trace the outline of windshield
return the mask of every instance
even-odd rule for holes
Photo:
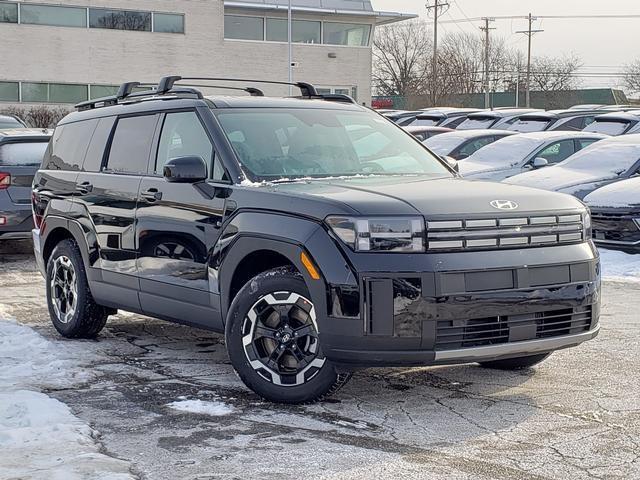
[[[640,158],[640,144],[619,144],[612,142],[598,142],[578,152],[570,157],[561,164],[564,167],[576,170],[591,171],[601,171],[619,174],[629,170]]]
[[[457,128],[459,130],[486,129],[490,128],[494,123],[495,123],[497,119],[493,117],[480,117],[476,118],[468,118],[460,124]]]
[[[410,126],[434,126],[438,124],[442,119],[442,117],[434,117],[420,116],[416,118],[411,122]]]
[[[533,132],[544,131],[550,123],[550,120],[542,119],[530,120],[524,119],[520,119],[510,126],[509,126],[508,130],[515,131],[523,133],[528,132]]]
[[[261,180],[274,180],[307,177],[321,178],[338,176],[422,174],[450,177],[450,172],[444,165],[409,134],[378,115],[369,113],[327,109],[261,109],[221,109],[215,112],[237,155],[244,167]]]
[[[438,155],[448,155],[469,137],[465,135],[450,133],[447,133],[435,136],[427,139],[422,143]]]
[[[473,154],[469,159],[474,162],[495,166],[509,166],[518,164],[543,144],[540,140],[519,135],[513,135],[499,140],[482,148]]]
[[[8,143],[0,146],[0,166],[37,166],[41,164],[48,142],[44,141],[45,142],[32,142]]]
[[[606,120],[602,121],[596,120],[586,127],[583,131],[588,132],[601,133],[611,135],[620,135],[626,131],[629,126],[629,122],[622,120]]]

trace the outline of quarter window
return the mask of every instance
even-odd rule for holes
[[[292,41],[296,43],[304,43],[317,44],[321,43],[321,23],[316,21],[296,20],[292,20]],[[288,41],[288,23],[286,19],[267,18],[266,28],[267,41],[275,41],[284,42]]]
[[[257,17],[230,15],[225,15],[224,20],[224,37],[228,39],[259,40],[264,40],[264,19],[261,17]]]
[[[181,112],[167,114],[164,121],[157,157],[155,171],[156,174],[162,174],[164,165],[170,160],[175,158],[187,156],[199,156],[204,160],[209,170],[214,157],[212,144],[205,130],[197,116],[194,112]]]
[[[43,162],[43,168],[51,170],[64,170],[79,171],[83,165],[84,159],[90,140],[98,122],[97,119],[66,124],[57,127],[55,131],[45,158]]]
[[[152,140],[157,121],[157,115],[140,116],[120,118],[117,123],[116,129],[112,139],[111,147],[107,164],[107,170],[118,173],[124,173],[141,174],[146,173]]]
[[[18,7],[17,3],[6,3],[2,2],[4,3],[0,3],[0,23],[18,23]]]
[[[99,28],[125,30],[142,31],[151,31],[151,13],[147,12],[120,10],[114,10],[89,8],[89,25],[93,28]]]
[[[363,46],[367,46],[369,43],[369,39],[371,27],[370,25],[355,24],[324,22],[324,43],[334,45]]]
[[[59,6],[37,5],[33,5],[22,3],[20,7],[20,23],[25,24],[34,24],[58,26],[73,27],[86,27],[86,8]]]

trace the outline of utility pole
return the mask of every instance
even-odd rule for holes
[[[518,31],[515,33],[520,33],[528,35],[528,50],[527,61],[526,84],[526,107],[530,107],[530,86],[531,64],[531,55],[532,37],[535,33],[539,33],[545,31],[539,29],[534,31],[532,28],[533,22],[538,19],[531,14],[530,12],[527,18],[528,20],[528,30],[522,31]]]
[[[292,43],[292,0],[288,0],[288,15],[287,19],[288,37],[288,82],[291,83],[293,82],[293,66]],[[289,89],[289,95],[292,96],[292,87],[290,84]]]
[[[483,19],[485,23],[484,27],[479,28],[485,32],[485,59],[484,63],[485,68],[484,75],[485,103],[485,109],[490,107],[490,57],[489,40],[489,36],[490,30],[495,29],[489,27],[489,22],[494,21],[494,18],[484,17]]]
[[[436,106],[437,102],[437,95],[436,91],[437,79],[437,61],[438,59],[437,54],[438,32],[438,20],[440,13],[439,8],[449,7],[449,3],[444,0],[434,0],[433,6],[428,3],[425,6],[428,15],[432,8],[433,9],[434,15],[434,37],[433,44],[432,67],[431,89],[432,99],[432,106]]]

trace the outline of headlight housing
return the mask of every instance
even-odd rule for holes
[[[357,252],[393,252],[408,253],[425,252],[424,221],[422,217],[357,217],[331,216],[326,219],[327,225],[338,238],[353,250]]]

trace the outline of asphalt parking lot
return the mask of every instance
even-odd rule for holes
[[[146,479],[213,479],[278,478],[353,479],[371,478],[480,479],[640,479],[640,314],[640,283],[605,281],[603,289],[602,330],[597,339],[574,349],[557,352],[536,369],[515,373],[486,370],[475,365],[402,369],[376,369],[361,371],[332,400],[311,406],[289,407],[265,403],[243,386],[232,370],[220,335],[129,314],[112,317],[97,341],[64,341],[50,325],[43,294],[44,284],[32,261],[28,243],[17,243],[0,249],[0,310],[59,345],[72,344],[86,354],[77,360],[94,373],[90,379],[73,384],[70,388],[47,389],[43,392],[68,405],[74,414],[93,428],[102,452],[127,462],[131,476]],[[167,406],[173,402],[191,399],[211,400],[229,406],[225,415],[217,416],[180,411]]]

